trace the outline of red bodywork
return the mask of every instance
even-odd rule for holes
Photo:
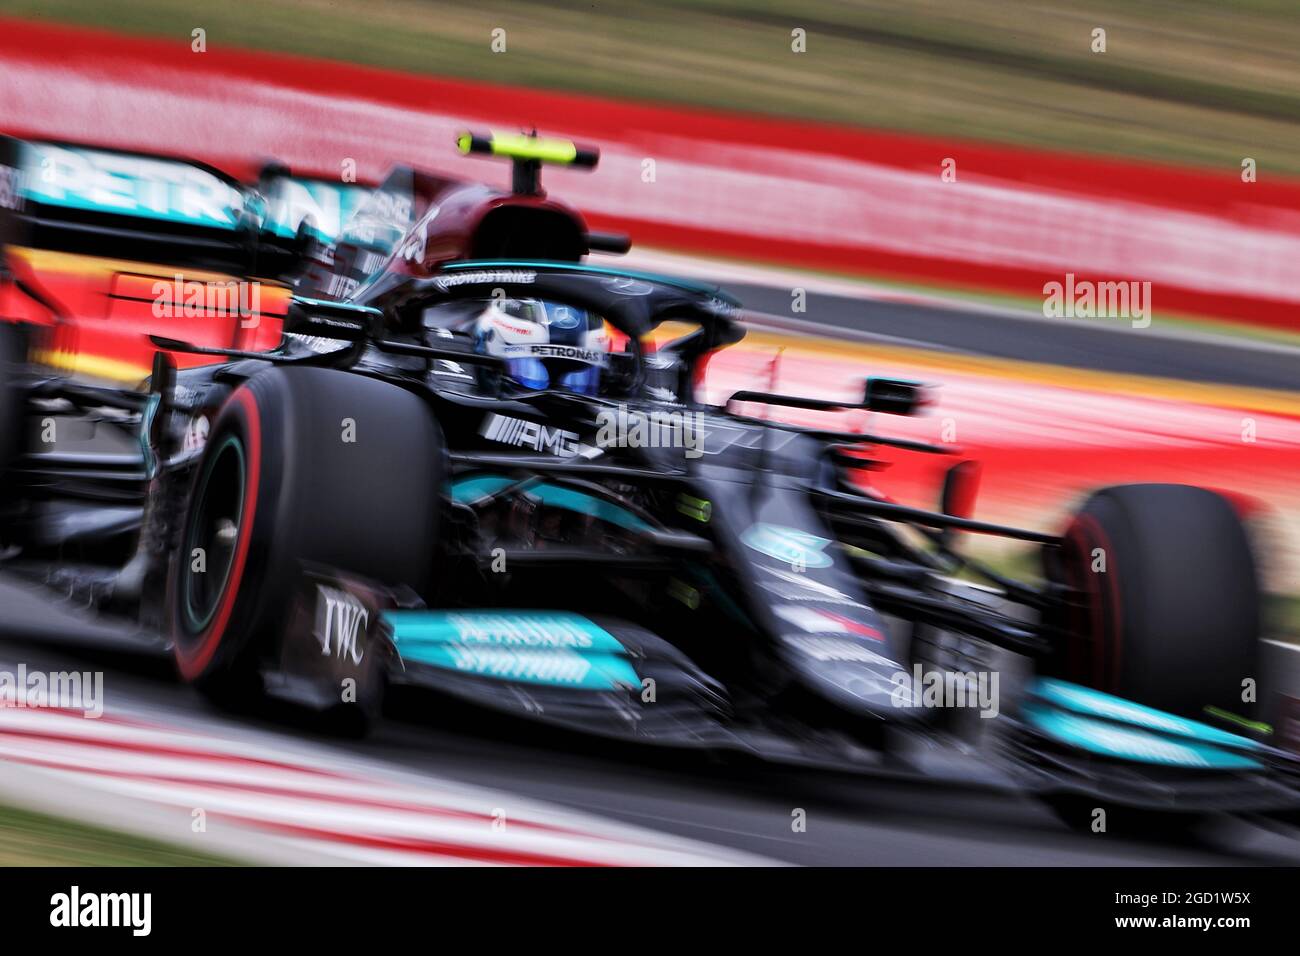
[[[279,343],[290,292],[280,284],[258,283],[255,291],[245,286],[244,301],[257,307],[242,313],[237,306],[241,294],[237,286],[226,293],[230,306],[201,307],[196,299],[185,302],[187,289],[221,289],[239,281],[235,276],[41,250],[10,248],[6,259],[15,278],[42,294],[43,303],[25,293],[13,279],[0,282],[0,316],[7,320],[28,322],[47,331],[36,342],[38,361],[97,379],[133,382],[148,376],[155,350],[147,335],[160,334],[205,346],[265,351]],[[211,357],[174,352],[181,368],[211,362]]]

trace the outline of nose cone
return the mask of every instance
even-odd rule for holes
[[[833,705],[848,712],[893,721],[912,721],[918,716],[913,699],[913,685],[905,665],[892,658],[883,625],[878,616],[868,608],[858,607],[851,616],[823,609],[801,608],[798,614],[782,615],[790,626],[779,636],[779,653],[789,672],[809,691]]]

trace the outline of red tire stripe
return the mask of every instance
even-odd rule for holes
[[[1123,648],[1121,602],[1117,582],[1116,554],[1100,524],[1091,514],[1078,515],[1067,536],[1073,541],[1077,541],[1081,548],[1078,570],[1090,599],[1087,615],[1088,623],[1087,633],[1093,643],[1092,686],[1114,692],[1118,687]],[[1100,575],[1090,570],[1091,551],[1095,546],[1102,549],[1107,569]],[[1083,664],[1072,652],[1071,668]],[[1110,651],[1110,660],[1105,659],[1108,646]]]
[[[221,603],[214,617],[200,637],[198,646],[187,652],[181,641],[175,641],[177,662],[182,675],[186,680],[193,680],[202,674],[219,647],[239,592],[255,519],[260,475],[261,431],[259,411],[251,390],[246,387],[235,392],[233,400],[243,406],[247,416],[248,441],[246,450],[246,476],[243,511],[246,517],[241,522],[240,535]]]

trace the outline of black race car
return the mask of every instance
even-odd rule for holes
[[[282,347],[178,373],[162,351],[147,391],[103,389],[40,375],[17,361],[21,326],[5,325],[6,569],[33,576],[88,605],[144,623],[171,643],[182,677],[226,703],[270,692],[320,708],[374,715],[387,685],[409,684],[583,731],[679,745],[737,747],[820,761],[888,747],[891,734],[946,734],[996,713],[981,740],[1024,780],[1055,791],[1085,790],[1184,807],[1264,808],[1290,805],[1292,759],[1258,742],[1187,719],[1207,705],[1231,706],[1243,675],[1250,676],[1258,612],[1252,554],[1242,525],[1227,499],[1191,486],[1125,486],[1096,493],[1062,538],[986,524],[958,515],[962,468],[950,472],[946,511],[926,512],[867,496],[846,478],[878,444],[946,452],[880,436],[807,430],[700,403],[695,375],[708,355],[742,337],[733,301],[716,289],[570,263],[461,262],[427,279],[391,279],[354,304],[295,299]],[[541,302],[560,315],[598,316],[609,339],[597,389],[563,388],[575,346],[522,339],[527,355],[484,347],[484,330],[527,329],[526,307]],[[1012,536],[1041,545],[1049,583],[1039,588],[1013,582],[960,556],[952,535],[963,530]],[[78,414],[138,439],[138,454],[75,457],[16,444]],[[916,410],[924,394],[914,383],[868,379],[860,407],[900,415]],[[742,391],[729,402],[834,409],[842,404]],[[533,361],[557,383],[529,388],[515,368]],[[960,569],[983,576],[990,588],[959,582]]]
[[[378,713],[386,690],[399,684],[582,732],[657,744],[744,751],[779,760],[878,770],[883,754],[920,773],[981,774],[1066,801],[1082,798],[1179,811],[1287,811],[1296,807],[1296,759],[1264,742],[1197,721],[1207,706],[1240,713],[1242,681],[1255,677],[1261,590],[1250,539],[1232,501],[1206,489],[1169,485],[1119,486],[1094,493],[1062,536],[989,524],[970,518],[971,470],[960,460],[949,470],[938,511],[903,506],[864,491],[854,480],[883,445],[942,456],[954,450],[880,435],[801,428],[770,419],[771,407],[914,414],[926,390],[905,380],[867,379],[859,402],[841,403],[744,390],[715,407],[696,394],[708,357],[744,337],[737,302],[715,287],[567,261],[494,260],[442,262],[426,276],[381,269],[346,302],[294,297],[280,347],[266,353],[202,347],[158,336],[153,375],[141,390],[99,387],[48,374],[26,361],[27,329],[0,323],[0,469],[6,491],[0,521],[4,571],[29,576],[102,613],[132,620],[170,645],[182,677],[225,705],[275,695],[363,725]],[[974,532],[1020,539],[1042,550],[1043,583],[1015,582],[961,554],[958,535]],[[41,440],[78,421],[126,437],[124,449],[73,454]],[[175,353],[206,354],[216,364],[176,371]]]

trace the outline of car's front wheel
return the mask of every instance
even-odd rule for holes
[[[169,576],[167,614],[176,663],[183,677],[223,704],[238,705],[260,692],[260,671],[279,650],[304,566],[322,567],[384,585],[427,586],[432,570],[443,467],[442,433],[430,411],[418,397],[389,383],[335,370],[311,368],[275,368],[258,375],[234,391],[216,419],[197,471],[184,525]],[[373,700],[358,700],[362,710],[373,709]]]
[[[1198,487],[1168,484],[1140,484],[1110,487],[1092,494],[1068,526],[1061,548],[1046,550],[1047,576],[1069,587],[1074,599],[1053,619],[1065,636],[1056,665],[1059,672],[1068,679],[1154,707],[1192,717],[1202,716],[1206,706],[1216,706],[1238,714],[1250,708],[1251,690],[1259,676],[1256,665],[1261,624],[1261,588],[1249,536],[1234,506],[1222,495]]]

